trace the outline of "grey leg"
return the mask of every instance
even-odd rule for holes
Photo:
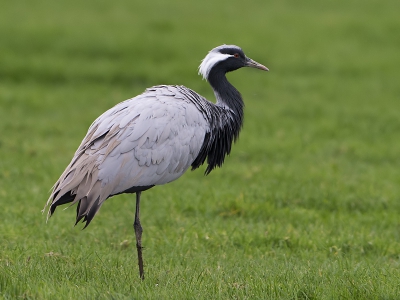
[[[140,198],[141,192],[136,192],[136,209],[135,216],[134,227],[136,238],[136,244],[138,256],[139,274],[141,279],[144,280],[144,272],[142,254],[142,250],[143,248],[141,243],[141,239],[143,230],[141,225],[140,222],[140,215],[139,217],[140,211]]]

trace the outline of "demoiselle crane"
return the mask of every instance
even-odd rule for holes
[[[239,46],[232,45],[222,45],[211,50],[199,65],[199,73],[213,88],[216,99],[216,105],[185,86],[167,85],[155,86],[147,89],[140,95],[122,102],[105,112],[93,122],[71,161],[54,186],[45,208],[49,205],[48,218],[52,215],[57,207],[66,203],[77,204],[76,225],[79,221],[86,222],[84,229],[88,226],[105,200],[113,196],[124,193],[136,193],[136,208],[134,224],[140,278],[144,279],[142,252],[142,227],[140,221],[140,197],[142,192],[156,186],[176,180],[190,167],[194,170],[207,161],[206,176],[216,167],[221,167],[226,155],[230,153],[233,141],[237,139],[242,126],[244,105],[240,92],[226,80],[225,73],[244,67],[249,67],[267,71],[268,68],[247,57]]]

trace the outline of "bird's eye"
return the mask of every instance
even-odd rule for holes
[[[237,53],[236,52],[233,56],[236,58],[239,58],[241,56]]]

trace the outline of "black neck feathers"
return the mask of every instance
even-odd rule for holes
[[[221,167],[224,161],[226,155],[230,153],[232,144],[238,137],[240,131],[243,123],[243,112],[244,104],[240,93],[226,78],[224,71],[214,67],[209,73],[208,80],[214,91],[217,101],[215,105],[210,103],[210,113],[208,117],[210,125],[210,131],[206,133],[204,141],[198,156],[192,164],[192,170],[197,168],[204,163],[207,157],[207,168],[205,172],[208,175],[216,166]]]
[[[233,113],[233,120],[236,124],[237,130],[236,135],[238,134],[241,128],[243,121],[243,113],[244,103],[241,95],[239,91],[228,81],[224,72],[214,67],[209,74],[208,80],[214,91],[217,101],[217,105],[225,108],[229,108]]]

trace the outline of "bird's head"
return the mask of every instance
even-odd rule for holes
[[[219,71],[224,73],[236,70],[243,67],[250,67],[260,69],[265,71],[269,71],[269,69],[263,65],[251,59],[246,56],[241,48],[237,46],[233,45],[221,45],[211,50],[207,55],[202,61],[199,67],[199,74],[203,76],[204,79],[208,80],[209,74],[213,71]]]

